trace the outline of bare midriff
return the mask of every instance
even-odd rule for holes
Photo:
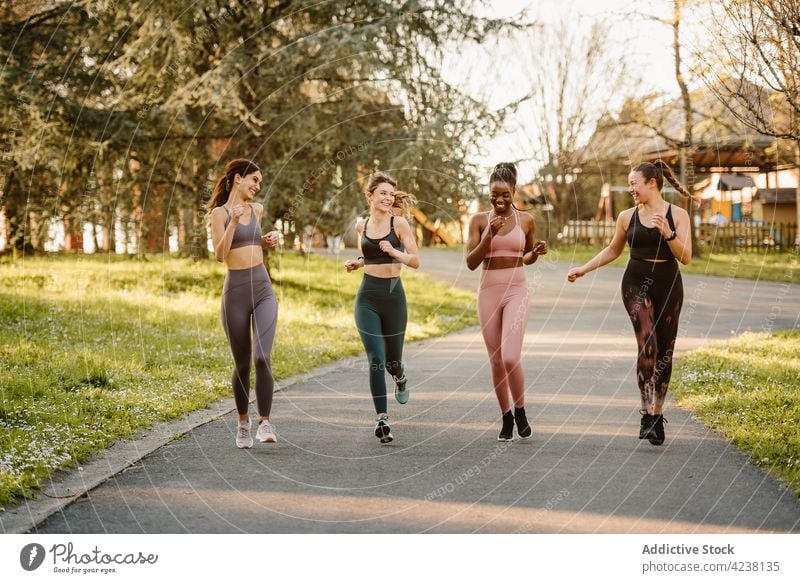
[[[225,262],[228,268],[233,270],[248,269],[260,264],[264,262],[262,247],[255,245],[249,245],[230,250],[226,258]]]
[[[523,261],[522,257],[490,257],[483,260],[484,269],[503,269],[519,267],[523,266]]]
[[[364,266],[364,273],[373,277],[384,278],[390,278],[399,277],[401,273],[402,267],[402,263],[393,263],[391,264],[372,264]]]

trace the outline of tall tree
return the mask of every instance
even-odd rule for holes
[[[619,86],[626,73],[625,62],[611,56],[607,48],[611,36],[609,24],[601,21],[587,23],[584,19],[569,17],[555,23],[541,26],[524,38],[527,50],[520,62],[523,82],[531,84],[526,98],[520,106],[520,118],[534,121],[525,131],[528,141],[527,153],[538,167],[538,181],[547,183],[547,189],[554,198],[555,218],[558,225],[564,225],[569,218],[575,218],[578,205],[574,168],[578,165],[581,147],[588,139],[597,122],[608,110],[612,96]]]
[[[499,118],[443,80],[439,67],[441,47],[463,39],[480,41],[511,22],[472,16],[470,0],[395,3],[387,0],[354,0],[348,3],[183,1],[158,4],[134,0],[123,5],[106,1],[65,1],[19,9],[0,8],[0,27],[4,104],[21,95],[30,95],[26,111],[26,135],[14,145],[15,173],[28,172],[3,190],[10,195],[18,184],[17,209],[35,201],[32,191],[24,186],[35,167],[50,177],[52,215],[81,214],[75,220],[101,221],[103,246],[113,252],[117,225],[122,224],[124,243],[137,242],[140,250],[159,251],[176,224],[183,245],[198,250],[204,227],[201,209],[210,192],[209,184],[226,158],[246,156],[263,162],[265,173],[264,199],[270,218],[281,221],[288,232],[299,233],[324,213],[333,213],[343,225],[356,207],[364,208],[359,185],[376,164],[399,175],[403,185],[415,190],[432,215],[452,213],[464,186],[476,181],[467,162],[468,146],[477,132],[492,133]],[[20,210],[26,221],[42,218]]]
[[[701,70],[701,76],[709,88],[741,123],[763,134],[787,141],[791,144],[791,156],[796,167],[800,168],[800,4],[795,0],[722,0],[712,22],[714,30],[732,30],[733,34],[720,35],[710,51],[699,55],[705,65]],[[800,225],[800,181],[796,193],[797,221]],[[800,247],[800,231],[795,243]]]

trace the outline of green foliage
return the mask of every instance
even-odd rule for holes
[[[162,257],[143,262],[88,256],[27,259],[0,263],[0,358],[0,506],[29,493],[55,470],[73,466],[120,437],[130,435],[140,428],[200,408],[230,394],[229,380],[232,362],[218,315],[225,267],[215,262]],[[275,253],[272,265],[273,282],[279,300],[279,323],[273,355],[273,369],[278,380],[333,360],[363,352],[352,317],[353,301],[362,275],[346,273],[342,263],[325,257]],[[477,323],[473,295],[408,272],[403,275],[410,306],[408,341],[443,334]]]
[[[689,407],[705,424],[719,431],[750,456],[753,462],[783,480],[800,496],[800,330],[786,330],[773,333],[746,333],[738,337],[697,350],[681,358],[673,378],[672,391],[681,406]]]
[[[403,189],[417,193],[423,209],[433,220],[453,215],[462,199],[477,191],[477,177],[466,156],[479,135],[493,135],[502,117],[445,82],[439,69],[442,48],[465,40],[482,41],[513,22],[474,17],[470,0],[399,3],[386,0],[356,0],[345,2],[251,2],[206,0],[153,3],[137,0],[121,3],[103,2],[8,3],[0,8],[0,58],[4,63],[0,88],[0,127],[18,129],[10,144],[11,164],[3,194],[12,245],[42,249],[48,218],[64,218],[76,229],[83,221],[101,225],[103,249],[115,251],[115,220],[121,221],[124,237],[142,252],[161,252],[169,227],[178,226],[181,249],[198,257],[206,246],[203,207],[227,159],[249,156],[262,164],[265,178],[260,200],[266,205],[266,223],[281,219],[285,233],[302,233],[305,226],[319,226],[325,234],[338,235],[364,206],[363,179],[377,166],[396,175]]]

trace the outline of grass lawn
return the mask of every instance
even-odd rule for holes
[[[232,360],[220,321],[219,308],[225,266],[211,260],[195,263],[188,259],[154,256],[145,261],[103,256],[51,257],[0,260],[0,479],[0,506],[11,503],[17,497],[27,495],[55,470],[73,466],[120,437],[130,435],[138,429],[203,407],[222,397],[228,397]],[[362,272],[347,274],[342,262],[315,255],[302,256],[289,252],[271,255],[272,277],[279,303],[279,322],[273,357],[274,373],[280,379],[342,357],[359,354],[363,351],[351,314]],[[447,286],[407,270],[403,282],[410,301],[407,341],[445,334],[477,323],[474,294]]]
[[[753,462],[788,484],[800,497],[800,330],[787,331],[772,333],[746,333],[738,337],[697,350],[680,358],[671,386],[671,392],[680,405],[688,408],[707,425],[722,433],[736,446],[751,456]]]
[[[737,253],[721,254],[705,254],[701,259],[695,259],[688,265],[680,265],[681,272],[702,275],[709,275],[742,279],[800,283],[800,256],[796,253]],[[550,258],[569,262],[576,266],[584,263],[596,255],[600,250],[583,246],[561,246],[550,249],[548,254]],[[611,264],[624,267],[628,261],[629,253],[627,247],[620,257]]]

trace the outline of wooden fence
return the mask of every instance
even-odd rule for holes
[[[762,251],[766,250],[779,251],[789,251],[794,247],[797,234],[797,225],[793,223],[784,223],[771,225],[746,222],[735,222],[724,226],[719,226],[711,224],[701,224],[698,229],[698,243],[704,251],[709,252]]]
[[[615,221],[575,220],[570,220],[567,224],[557,236],[559,244],[582,245],[586,245],[600,248],[608,244],[613,237],[615,229]]]
[[[697,229],[697,240],[703,252],[772,251],[790,251],[794,246],[797,233],[797,225],[793,223],[786,223],[771,225],[746,222],[740,222],[721,226],[710,224],[701,224]],[[586,245],[600,249],[612,240],[615,228],[615,221],[570,220],[558,235],[557,244]]]

